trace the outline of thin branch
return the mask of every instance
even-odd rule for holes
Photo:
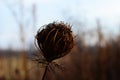
[[[44,80],[48,69],[48,64],[45,68],[44,74],[43,75],[42,80]]]

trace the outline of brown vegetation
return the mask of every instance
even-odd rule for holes
[[[45,80],[120,80],[120,38],[119,36],[115,38],[117,39],[111,39],[108,41],[103,45],[101,45],[101,41],[102,42],[105,40],[99,37],[100,40],[99,41],[96,45],[92,46],[88,46],[80,43],[84,43],[84,41],[78,41],[81,39],[77,38],[76,40],[76,44],[74,48],[72,49],[71,53],[53,62],[55,63],[55,62],[62,66],[62,67],[61,67],[56,64],[57,65],[49,64],[52,65],[50,68],[51,71],[47,70]],[[9,56],[11,57],[0,57],[0,80],[9,80],[7,79],[16,80],[23,80],[24,76],[22,68],[22,65],[25,64],[25,63],[22,63],[22,59],[24,58],[19,57],[15,57]],[[28,80],[41,80],[41,78],[43,75],[44,70],[40,67],[43,65],[39,64],[34,64],[35,62],[31,60],[28,59],[26,62],[26,69],[27,75],[26,74]],[[103,35],[99,28],[99,34]],[[65,68],[62,68],[63,66]],[[1,53],[2,55],[2,50]],[[10,52],[9,50],[8,53]],[[81,36],[80,38],[82,38]],[[37,65],[39,66],[36,66]],[[56,67],[57,66],[59,67]]]

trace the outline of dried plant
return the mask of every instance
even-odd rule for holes
[[[50,63],[54,60],[62,57],[69,53],[71,49],[72,49],[74,45],[74,41],[73,34],[71,30],[71,26],[62,22],[55,22],[51,23],[47,24],[49,25],[44,25],[41,30],[41,28],[40,28],[37,33],[36,37],[36,41],[38,45],[38,48],[42,51],[42,55],[44,58],[45,59],[41,59],[38,55],[37,59],[34,59],[39,62],[37,63],[41,63],[46,64],[45,72],[43,76],[43,79],[41,80],[45,80],[44,79],[47,69],[48,65],[49,67],[49,63]]]

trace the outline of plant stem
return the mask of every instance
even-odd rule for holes
[[[48,66],[46,66],[45,69],[42,79],[43,80],[44,80],[46,75]]]

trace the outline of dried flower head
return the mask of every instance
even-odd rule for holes
[[[71,30],[71,26],[62,22],[55,22],[51,23],[47,24],[49,25],[44,25],[43,28],[38,30],[36,37],[37,42],[38,46],[41,50],[42,51],[42,55],[43,55],[47,62],[51,62],[56,59],[62,57],[70,52],[70,51],[73,47],[74,43],[73,36],[73,34]]]

